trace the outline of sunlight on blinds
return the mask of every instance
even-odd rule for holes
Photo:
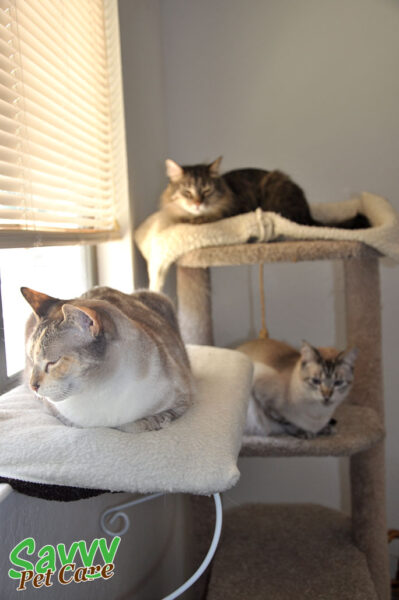
[[[117,230],[117,198],[124,184],[125,173],[118,171],[125,163],[118,154],[125,153],[121,102],[120,67],[110,60],[118,51],[117,16],[116,0],[107,2],[104,9],[104,0],[0,0],[0,238],[7,241],[1,245],[12,245],[5,234],[14,232],[38,235],[41,243],[53,243],[58,235],[58,243],[74,240],[84,241],[95,233],[96,241],[110,238]]]

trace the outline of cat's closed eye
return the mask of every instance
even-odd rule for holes
[[[320,385],[321,383],[321,379],[316,377],[312,378],[311,379],[311,383],[313,383],[315,385]]]
[[[193,194],[190,190],[186,189],[183,193],[186,198],[191,199],[193,198]]]
[[[51,368],[51,367],[58,363],[60,359],[55,360],[57,361],[48,361],[45,366],[44,369],[44,370],[48,374]]]

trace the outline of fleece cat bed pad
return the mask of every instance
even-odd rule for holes
[[[399,222],[397,214],[388,201],[381,197],[368,193],[363,193],[358,197],[339,202],[314,204],[310,206],[313,218],[327,225],[325,227],[300,225],[272,212],[263,212],[261,209],[210,223],[197,225],[189,224],[167,225],[160,210],[150,216],[141,224],[136,233],[136,243],[147,261],[150,284],[150,289],[157,291],[162,290],[167,272],[172,263],[189,251],[205,247],[238,244],[250,241],[267,242],[282,240],[313,240],[317,239],[340,240],[352,240],[362,242],[376,249],[382,254],[399,262]],[[346,220],[355,216],[358,212],[364,214],[372,226],[366,229],[350,230],[328,227],[329,223]]]
[[[105,491],[121,491],[134,493],[167,492],[182,492],[207,495],[229,489],[238,481],[239,473],[236,462],[240,448],[252,376],[252,364],[245,356],[235,351],[203,346],[187,346],[196,386],[193,405],[178,419],[162,430],[133,434],[109,428],[78,428],[65,426],[54,416],[46,412],[41,401],[23,385],[0,397],[0,477],[21,491],[50,499],[76,499],[86,494],[71,494],[71,488],[88,488],[86,496]],[[62,494],[62,488],[57,492],[57,486],[68,486],[67,495]],[[30,493],[28,487],[33,484],[40,484]]]

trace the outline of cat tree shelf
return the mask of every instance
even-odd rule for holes
[[[349,456],[367,450],[383,439],[384,431],[379,418],[375,410],[357,405],[349,404],[339,408],[335,415],[337,422],[335,435],[319,436],[314,439],[302,439],[287,435],[261,436],[244,436],[240,456],[248,457],[257,456],[271,457],[306,456]]]
[[[315,260],[322,260],[345,259],[379,256],[378,252],[362,243],[355,241],[310,240],[306,241],[292,241],[246,244],[242,244],[223,246],[214,246],[191,251],[182,256],[177,263],[179,267],[204,268],[215,266],[228,266],[244,264],[254,264],[266,262],[291,262]]]
[[[297,505],[293,504],[265,505],[252,504],[225,511],[222,538],[213,565],[206,600],[262,600],[266,599],[281,600],[303,599],[310,600],[377,600],[378,598],[368,567],[365,554],[358,549],[352,540],[351,519],[337,511],[316,505]]]

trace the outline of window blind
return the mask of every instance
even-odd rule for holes
[[[0,247],[23,245],[103,241],[118,235],[118,202],[127,191],[117,12],[117,0],[0,0]]]

